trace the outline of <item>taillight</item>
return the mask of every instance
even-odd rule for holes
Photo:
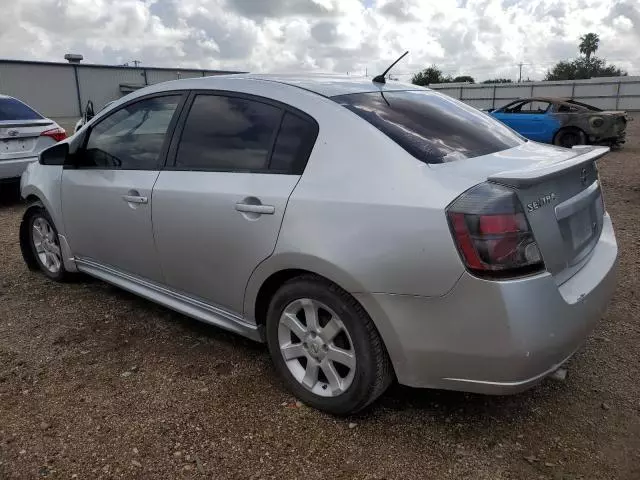
[[[480,276],[503,277],[512,277],[532,273],[544,269],[544,263],[521,204],[514,191],[496,184],[484,183],[472,188],[456,199],[447,209],[447,215],[454,240],[467,269]]]
[[[57,127],[56,128],[44,131],[39,135],[42,136],[46,136],[51,138],[57,142],[58,142],[67,138],[66,132],[63,128]]]

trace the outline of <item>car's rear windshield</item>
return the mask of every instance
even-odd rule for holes
[[[25,104],[14,98],[0,98],[0,121],[13,120],[33,120],[42,119],[43,117]]]
[[[333,97],[334,100],[369,122],[392,139],[409,153],[421,161],[430,164],[440,163],[489,154],[517,146],[526,140],[508,127],[482,112],[455,99],[430,90],[415,90],[349,94]]]

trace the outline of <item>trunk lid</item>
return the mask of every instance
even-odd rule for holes
[[[45,119],[38,119],[36,120],[8,120],[0,121],[0,160],[11,159],[15,159],[34,156],[45,147],[54,142],[50,138],[41,138],[40,134],[44,131],[56,126],[53,121]]]

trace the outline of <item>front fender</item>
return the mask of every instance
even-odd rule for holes
[[[36,163],[32,163],[26,169],[21,178],[21,195],[23,199],[37,198],[46,209],[53,220],[60,235],[65,235],[61,204],[61,185],[63,166],[47,166]]]

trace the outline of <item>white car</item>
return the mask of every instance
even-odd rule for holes
[[[20,178],[27,165],[38,160],[39,153],[44,149],[66,138],[66,131],[55,122],[45,117],[18,99],[4,95],[0,95],[0,181]]]

